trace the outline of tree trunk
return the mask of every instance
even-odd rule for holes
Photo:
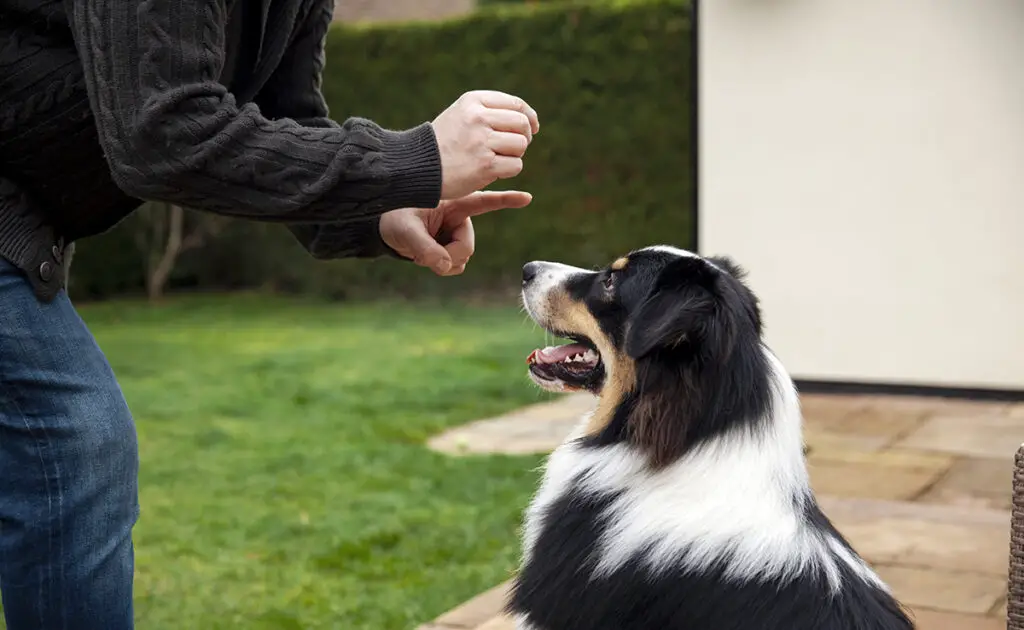
[[[163,295],[165,287],[183,247],[184,210],[179,206],[167,203],[166,207],[167,211],[168,234],[162,253],[155,263],[150,265],[147,280],[147,291],[148,299],[152,302],[158,301]],[[163,223],[162,217],[156,220],[157,225]]]

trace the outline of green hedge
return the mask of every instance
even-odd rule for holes
[[[214,289],[265,285],[284,290],[313,291],[340,298],[394,292],[409,294],[483,290],[515,284],[523,261],[540,258],[590,266],[604,263],[628,249],[660,241],[686,246],[692,243],[694,173],[691,62],[693,56],[689,3],[681,0],[633,0],[558,4],[540,3],[487,7],[468,17],[440,23],[356,27],[337,25],[329,35],[325,89],[334,119],[363,115],[391,128],[406,128],[432,118],[467,89],[497,89],[522,96],[540,113],[542,128],[528,152],[523,173],[515,180],[498,184],[532,191],[535,203],[525,210],[496,213],[476,219],[478,253],[461,279],[441,279],[401,261],[343,261],[327,263],[311,261],[280,226],[238,224],[217,243],[183,259],[175,283]],[[125,225],[104,236],[80,244],[73,272],[75,289],[92,296],[110,293],[95,275],[110,252],[126,249]]]
[[[482,7],[503,4],[536,4],[538,3],[565,2],[568,0],[477,0],[477,6]]]

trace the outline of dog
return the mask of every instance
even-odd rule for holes
[[[554,392],[587,391],[599,397],[596,406],[546,461],[542,480],[524,516],[522,562],[511,586],[506,609],[519,630],[913,630],[912,620],[884,583],[823,514],[811,490],[804,457],[799,397],[791,377],[763,341],[760,307],[740,268],[727,257],[704,257],[670,246],[653,246],[631,252],[597,271],[550,262],[531,262],[523,267],[522,302],[531,319],[549,332],[573,343],[534,351],[528,359],[530,378],[541,388]]]

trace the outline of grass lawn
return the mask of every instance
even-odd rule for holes
[[[516,308],[439,307],[408,305],[344,306],[250,296],[188,298],[157,307],[131,303],[92,305],[80,309],[114,366],[136,418],[140,435],[142,515],[135,534],[137,624],[140,629],[193,628],[407,630],[508,577],[516,563],[519,517],[536,483],[540,457],[450,458],[427,451],[423,440],[441,429],[545,398],[525,378],[524,358],[545,336]]]

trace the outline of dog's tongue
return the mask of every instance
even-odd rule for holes
[[[566,345],[558,346],[535,350],[531,353],[527,359],[527,364],[537,363],[548,364],[559,363],[570,357],[588,352],[588,348],[581,344],[568,344]]]

